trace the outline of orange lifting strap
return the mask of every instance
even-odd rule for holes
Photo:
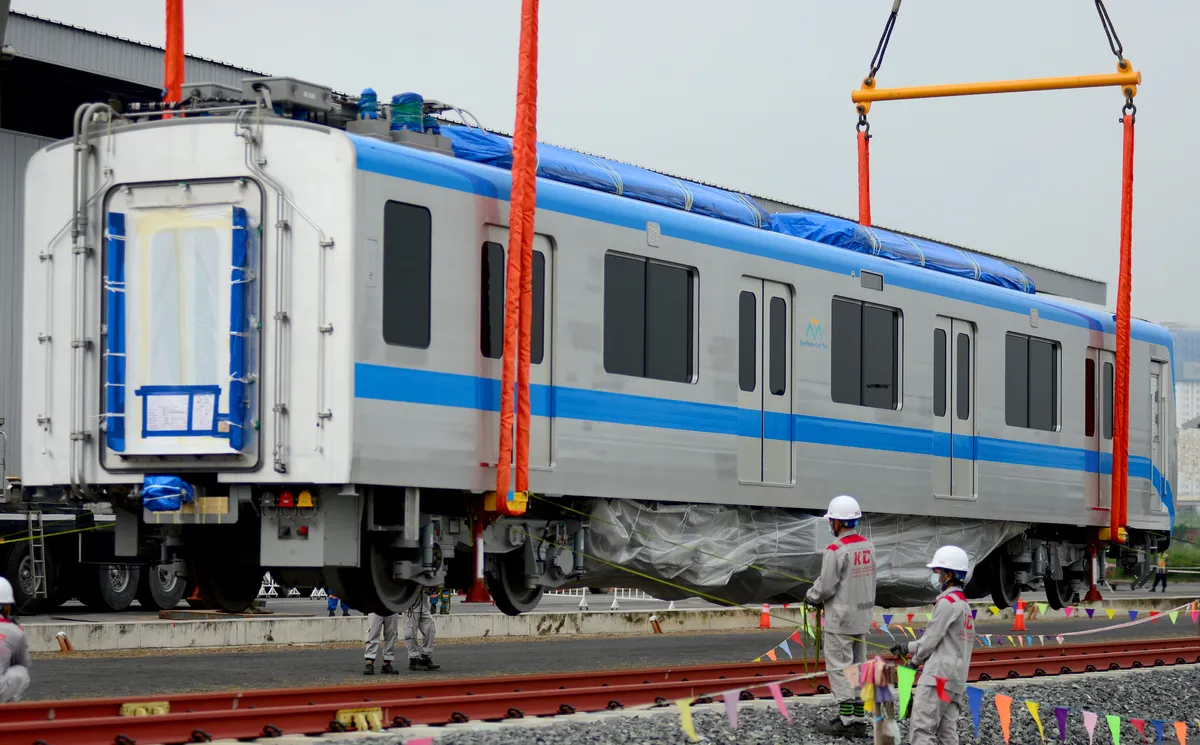
[[[1128,521],[1128,466],[1131,254],[1135,107],[1132,102],[1142,78],[1123,54],[1123,48],[1102,0],[1094,1],[1111,48],[1118,61],[1116,73],[1110,74],[881,89],[876,87],[876,76],[882,64],[902,0],[894,0],[891,12],[861,88],[851,93],[858,115],[859,223],[866,227],[871,226],[869,143],[871,138],[867,118],[872,102],[958,96],[1115,86],[1121,87],[1125,97],[1122,122],[1124,127],[1120,237],[1120,267],[1116,321],[1116,375],[1114,397],[1113,457],[1110,520],[1107,539],[1115,543],[1124,543]]]

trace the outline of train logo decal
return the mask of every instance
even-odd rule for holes
[[[809,347],[824,350],[828,350],[828,345],[824,342],[823,335],[823,330],[819,319],[815,318],[810,318],[805,333],[805,339],[800,342],[801,346]]]

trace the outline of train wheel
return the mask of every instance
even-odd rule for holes
[[[519,549],[496,557],[491,569],[485,573],[487,588],[498,609],[509,616],[516,616],[533,610],[539,604],[545,589],[541,587],[531,589],[527,588],[525,582],[524,551]]]
[[[225,562],[213,562],[210,557],[209,561],[197,562],[197,588],[201,599],[207,608],[230,613],[241,613],[248,609],[257,597],[262,583],[262,570],[258,567],[246,566]]]
[[[364,614],[373,613],[383,615],[404,612],[411,608],[422,586],[414,582],[396,579],[392,574],[394,561],[399,558],[396,550],[389,545],[391,537],[386,532],[364,536],[361,568],[339,568],[326,573],[327,590],[338,596],[347,606]]]
[[[104,565],[81,566],[78,573],[77,598],[92,610],[104,612],[119,612],[129,607],[136,595],[140,577],[139,567],[133,566],[112,564]]]
[[[169,610],[175,608],[183,598],[187,589],[187,582],[174,574],[172,563],[155,567],[148,567],[142,573],[141,580],[138,587],[137,598],[143,608],[155,610]]]
[[[1012,567],[1007,558],[1003,556],[994,555],[989,562],[988,571],[990,576],[991,592],[993,603],[1002,610],[1016,605],[1020,593]]]
[[[1048,577],[1044,581],[1046,595],[1048,604],[1053,610],[1060,610],[1072,603],[1074,594],[1069,581],[1065,579],[1061,580],[1055,580]]]

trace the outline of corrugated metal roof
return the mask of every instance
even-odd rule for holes
[[[10,12],[4,43],[11,46],[17,56],[161,89],[164,77],[163,48],[19,12]],[[185,61],[185,79],[189,82],[214,82],[239,87],[243,78],[262,76],[266,74],[207,59],[188,55]]]
[[[6,130],[0,130],[0,417],[5,418],[4,431],[9,433],[8,474],[20,475],[19,433],[21,420],[20,369],[21,365],[22,285],[23,248],[21,242],[23,231],[23,206],[25,166],[35,152],[55,140]]]

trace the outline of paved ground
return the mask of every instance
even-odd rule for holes
[[[50,613],[23,617],[24,621],[32,623],[54,620],[85,622],[125,622],[158,618],[158,613],[144,610],[136,602],[126,611],[119,613],[97,613],[73,601]],[[327,611],[326,601],[303,598],[267,598],[266,603],[268,609],[280,613],[306,615],[325,615]],[[579,606],[580,596],[545,595],[536,610],[546,612],[558,612],[574,610]],[[663,609],[669,604],[659,600],[632,600],[618,596],[618,602],[621,610],[644,611]],[[1131,593],[1126,585],[1121,585],[1121,589],[1105,593],[1106,600],[1117,602],[1134,598],[1161,597],[1163,592],[1151,593],[1144,588]],[[492,604],[463,603],[461,598],[455,598],[451,605],[451,613],[499,613],[498,609]],[[1169,595],[1189,599],[1200,597],[1200,583],[1184,584],[1171,584]],[[588,602],[591,610],[606,610],[612,605],[614,594],[593,595],[589,593]],[[699,599],[690,599],[674,603],[677,609],[694,609],[720,607]],[[1027,602],[1035,602],[1043,599],[1040,595],[1035,594],[1027,598]],[[181,603],[181,608],[187,608],[186,604]]]
[[[359,646],[224,651],[212,650],[149,653],[137,656],[79,656],[68,658],[49,656],[34,660],[32,697],[42,699],[133,695],[208,690],[313,686],[378,681],[361,675],[363,659]],[[607,668],[675,666],[750,660],[761,655],[787,636],[789,629],[712,634],[671,634],[663,636],[564,638],[548,640],[512,639],[438,644],[435,657],[442,669],[433,675],[452,677],[560,672]],[[1087,637],[1083,641],[1196,635],[1197,628],[1184,613],[1173,626],[1165,616],[1158,622]],[[1115,625],[1123,620],[1119,615],[1114,621],[1080,619],[1030,622],[1030,633],[1053,634]],[[1007,634],[1012,622],[979,620],[979,633]],[[885,647],[895,643],[885,635],[872,635],[869,641]],[[404,671],[399,680],[417,674]]]

